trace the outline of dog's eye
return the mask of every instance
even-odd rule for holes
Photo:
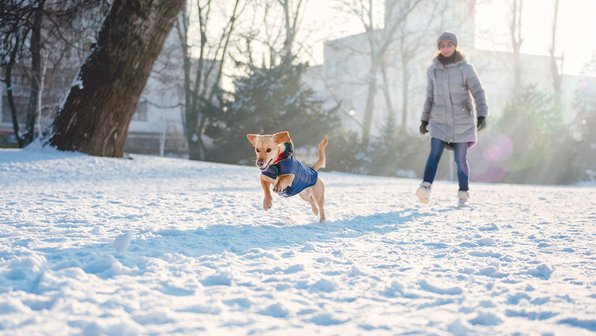
[[[267,148],[266,152],[268,153],[272,151],[272,149],[271,148]]]
[[[256,152],[259,153],[260,151],[260,149],[256,149]]]

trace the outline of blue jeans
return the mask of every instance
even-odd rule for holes
[[[469,168],[467,158],[467,153],[470,143],[452,143],[454,151],[454,159],[457,166],[457,173],[460,191],[468,191],[469,189],[468,183],[469,179]],[[446,142],[432,137],[431,142],[431,150],[425,168],[423,181],[428,182],[432,184],[435,178],[443,151],[446,145]]]

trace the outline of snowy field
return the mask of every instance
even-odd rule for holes
[[[256,168],[133,155],[134,160],[99,158],[79,154],[28,150],[0,150],[0,335],[438,335],[596,335],[596,187],[522,186],[472,183],[470,206],[456,208],[456,183],[438,181],[431,205],[418,205],[413,195],[419,180],[371,177],[325,172],[321,175],[327,185],[327,223],[319,224],[306,203],[297,198],[283,199],[274,195],[274,208],[266,214],[261,210],[262,196]]]

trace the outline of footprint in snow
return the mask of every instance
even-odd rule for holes
[[[502,323],[502,320],[496,315],[492,313],[488,312],[479,312],[477,316],[469,321],[472,324],[477,325],[490,326],[494,326],[498,325]]]
[[[348,321],[347,319],[341,319],[337,318],[330,314],[322,314],[311,318],[309,321],[317,325],[323,326],[327,326],[336,325],[344,323]]]
[[[548,280],[553,272],[552,268],[545,264],[541,264],[536,267],[537,268],[531,269],[527,273],[533,276],[544,280]]]
[[[428,283],[426,280],[421,280],[417,282],[421,289],[430,292],[437,294],[450,295],[459,295],[463,293],[463,290],[459,287],[442,288]]]
[[[289,312],[283,305],[279,303],[275,303],[267,307],[259,312],[260,314],[274,317],[279,318],[283,318],[288,316]]]

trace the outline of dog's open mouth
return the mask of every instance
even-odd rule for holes
[[[266,165],[259,167],[259,169],[263,171],[267,169],[272,161],[274,160],[272,159],[270,159],[267,163]]]

